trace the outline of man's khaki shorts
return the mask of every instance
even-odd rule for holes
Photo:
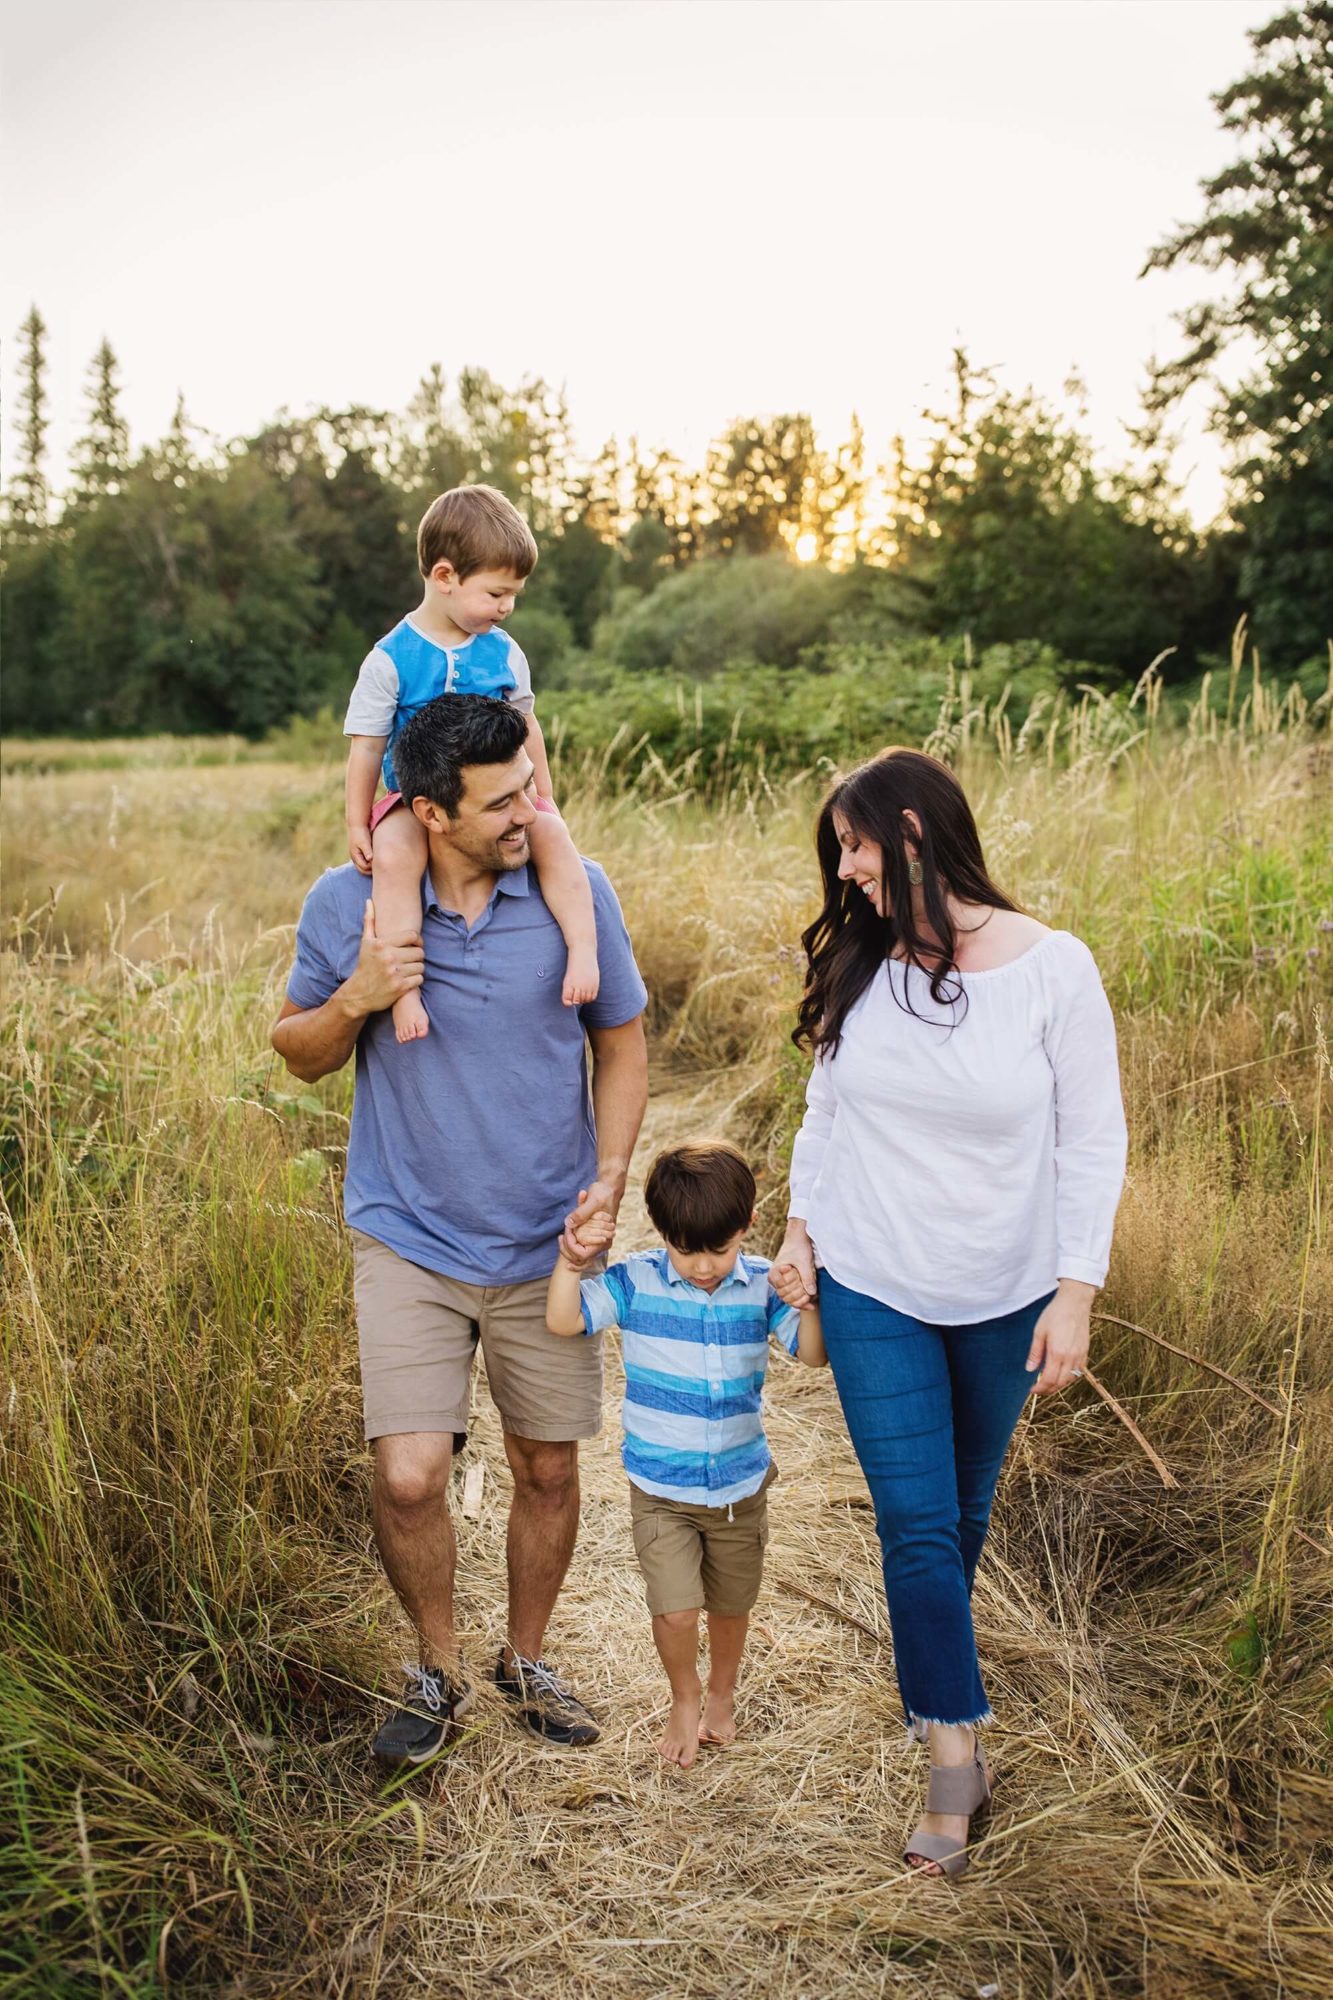
[[[630,1483],[633,1543],[645,1582],[649,1610],[653,1616],[700,1608],[725,1616],[747,1615],[757,1599],[768,1537],[767,1488],[777,1476],[776,1465],[770,1465],[762,1487],[755,1494],[724,1507],[698,1506],[649,1494]]]
[[[453,1279],[407,1261],[378,1240],[352,1229],[355,1288],[366,1438],[418,1432],[466,1433],[469,1421],[471,1368],[478,1343],[484,1357],[489,1388],[506,1432],[537,1441],[570,1442],[598,1434],[602,1416],[601,1337],[563,1337],[546,1329],[546,1279],[489,1287]]]

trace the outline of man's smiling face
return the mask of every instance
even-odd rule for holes
[[[465,766],[462,775],[463,787],[456,818],[444,819],[441,831],[451,847],[480,867],[505,873],[524,866],[530,858],[529,830],[537,814],[533,803],[534,767],[525,747],[508,763]]]

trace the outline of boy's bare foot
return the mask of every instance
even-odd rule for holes
[[[664,1761],[684,1769],[692,1765],[696,1758],[699,1745],[700,1703],[698,1697],[691,1699],[674,1699],[665,1730],[655,1747]]]
[[[584,1004],[596,998],[600,985],[600,974],[595,945],[577,945],[570,947],[562,990],[562,1002],[571,1007]]]
[[[412,991],[402,995],[393,1005],[392,1014],[397,1040],[401,1043],[409,1043],[426,1035],[429,1030],[429,1018],[417,992]]]
[[[727,1747],[736,1741],[737,1727],[734,1712],[734,1696],[730,1693],[714,1693],[710,1691],[706,1700],[698,1732],[700,1744]]]

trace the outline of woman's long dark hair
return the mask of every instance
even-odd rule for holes
[[[1012,912],[1017,908],[988,877],[975,820],[958,779],[945,764],[923,752],[891,747],[837,782],[823,802],[815,831],[824,895],[823,908],[801,937],[807,960],[806,984],[792,1041],[821,1055],[836,1053],[849,1011],[890,956],[902,956],[926,975],[936,1003],[967,1002],[956,971],[957,935],[946,897]],[[888,915],[880,916],[859,886],[838,879],[841,845],[833,821],[837,812],[854,832],[881,845],[883,859],[881,898]],[[928,935],[915,928],[906,841],[912,838],[922,870],[920,889]],[[920,822],[922,836],[917,844],[904,814],[910,810]],[[911,1012],[910,993],[900,1004]]]

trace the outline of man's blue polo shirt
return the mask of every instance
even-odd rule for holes
[[[400,1046],[388,1010],[371,1016],[360,1034],[344,1197],[345,1221],[412,1262],[464,1281],[499,1286],[548,1276],[565,1215],[596,1174],[596,1145],[585,1053],[584,1028],[623,1026],[643,1012],[647,997],[613,888],[599,865],[585,861],[594,900],[601,985],[596,1001],[574,1010],[560,1001],[567,947],[529,866],[500,876],[487,906],[468,930],[461,916],[439,906],[427,871],[423,884],[425,975],[422,997],[432,1024],[425,1039]],[[309,891],[300,918],[287,997],[302,1010],[321,1006],[356,967],[370,882],[350,864],[326,872]]]

